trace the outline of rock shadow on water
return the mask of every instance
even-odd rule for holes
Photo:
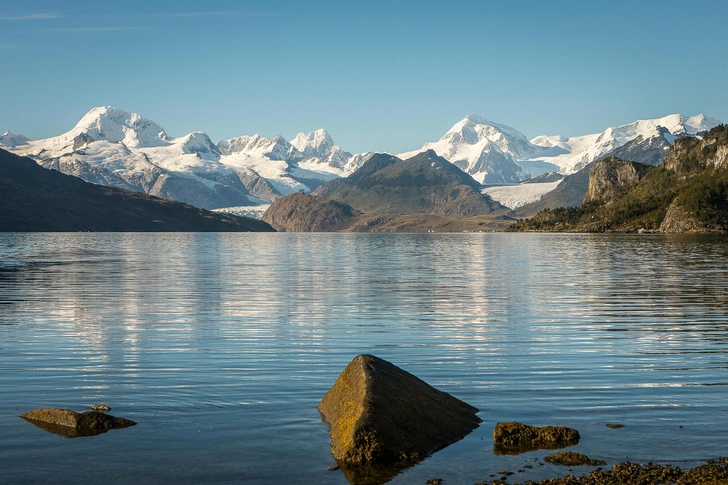
[[[347,464],[343,462],[339,463],[339,469],[350,485],[382,485],[392,480],[405,470],[417,464],[417,462],[399,462],[369,465],[355,465]]]

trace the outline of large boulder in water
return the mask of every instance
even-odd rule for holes
[[[479,410],[446,393],[438,390],[411,374],[384,360],[371,355],[358,355],[344,370],[319,404],[318,409],[330,428],[333,456],[338,462],[353,465],[367,465],[376,463],[416,461],[462,438],[478,427],[481,420],[476,414]]]
[[[116,417],[100,412],[93,411],[78,413],[70,410],[53,408],[41,408],[20,415],[20,417],[34,424],[41,429],[70,438],[85,436],[92,436],[107,432],[111,429],[118,429],[133,426],[136,422],[123,418]]]

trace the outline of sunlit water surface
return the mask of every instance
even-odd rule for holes
[[[535,425],[565,425],[579,429],[583,440],[573,450],[613,463],[624,459],[689,465],[728,453],[728,239],[717,237],[615,236],[492,234],[0,234],[0,483],[246,483],[346,484],[342,472],[326,470],[333,465],[327,429],[315,407],[349,361],[361,352],[377,355],[479,408],[483,423],[475,432],[396,477],[392,484],[419,483],[438,476],[455,485],[485,480],[498,471],[523,469],[510,482],[568,473],[566,469],[533,462],[549,452],[539,451],[516,456],[496,456],[492,449],[492,430],[497,421],[520,421]],[[92,437],[68,439],[38,429],[16,416],[37,407],[61,407],[82,411],[95,402],[111,405],[113,414],[138,421],[137,426]],[[607,429],[610,422],[626,424],[624,429]]]

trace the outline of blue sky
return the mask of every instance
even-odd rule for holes
[[[430,1],[349,2],[333,1],[73,1],[0,2],[0,66],[0,131],[10,130],[37,139],[67,132],[91,107],[105,105],[139,113],[161,124],[172,137],[205,130],[214,140],[247,134],[293,138],[297,132],[326,128],[341,147],[352,152],[375,150],[398,152],[416,148],[437,138],[470,112],[519,129],[529,138],[541,134],[581,135],[639,119],[658,117],[677,112],[689,115],[702,113],[728,121],[728,3],[722,0],[660,1]]]

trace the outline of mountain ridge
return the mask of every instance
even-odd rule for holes
[[[198,232],[211,231],[273,231],[271,227],[262,221],[225,214],[218,214],[177,202],[123,189],[92,184],[75,177],[43,168],[30,158],[18,156],[0,149],[0,230],[6,232],[42,232],[98,231],[131,232],[190,231]]]

